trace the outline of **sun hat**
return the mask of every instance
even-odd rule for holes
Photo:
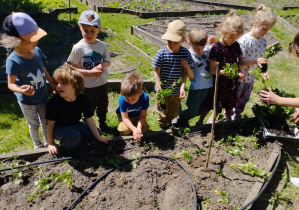
[[[13,36],[20,37],[27,41],[31,42],[35,42],[47,34],[44,30],[38,27],[36,22],[27,14],[21,12],[17,12],[17,13],[10,14],[10,15],[6,17],[3,23],[3,31],[8,35]]]
[[[168,26],[166,33],[160,38],[171,41],[178,42],[184,37],[185,37],[186,31],[186,25],[180,20],[176,20],[174,21],[169,23]]]
[[[93,26],[97,28],[101,27],[101,20],[98,14],[92,10],[87,10],[83,12],[82,13],[80,16],[78,23],[81,24]]]

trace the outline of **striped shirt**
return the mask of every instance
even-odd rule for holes
[[[161,89],[165,89],[172,85],[173,83],[178,81],[181,76],[182,78],[183,70],[181,63],[181,60],[186,60],[189,64],[190,68],[193,68],[193,62],[194,62],[189,51],[185,48],[181,46],[179,52],[177,53],[173,53],[168,50],[167,46],[165,46],[157,52],[152,63],[153,66],[161,68],[161,76],[160,74],[161,82]],[[181,84],[179,82],[175,87],[172,95],[176,95],[180,93],[180,88]]]

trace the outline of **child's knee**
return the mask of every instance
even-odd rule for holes
[[[123,135],[129,135],[132,131],[126,126],[124,122],[121,121],[119,124],[118,128],[116,129]]]
[[[69,149],[74,147],[78,145],[81,140],[81,136],[80,132],[74,131],[70,131],[72,132],[66,132],[63,138],[61,138],[61,141],[60,139],[62,145]]]

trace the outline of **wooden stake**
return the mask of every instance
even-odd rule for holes
[[[213,111],[212,118],[213,118],[212,122],[211,133],[211,137],[209,145],[208,156],[206,162],[206,168],[208,168],[209,161],[210,159],[211,149],[214,138],[215,123],[217,111],[217,98],[218,86],[219,70],[219,62],[216,67],[216,72],[215,85],[214,96],[213,107]]]

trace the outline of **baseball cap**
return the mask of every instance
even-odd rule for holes
[[[172,41],[176,42],[180,41],[184,36],[185,38],[186,30],[186,25],[180,20],[176,20],[174,21],[169,23],[168,26],[166,33],[161,37],[163,39]]]
[[[13,36],[20,37],[27,41],[32,42],[38,41],[41,38],[47,34],[44,30],[38,27],[36,22],[27,14],[21,12],[17,12],[17,13],[10,14],[10,15],[6,17],[3,23],[3,31],[8,35]]]
[[[98,14],[92,10],[87,10],[83,12],[82,13],[80,16],[78,23],[80,24],[89,25],[97,28],[101,27],[101,20]]]

